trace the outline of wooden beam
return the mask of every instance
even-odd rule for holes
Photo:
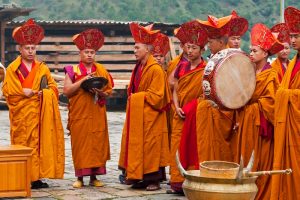
[[[114,70],[112,71],[120,70],[118,71],[125,70],[130,70],[132,71],[135,66],[135,64],[104,64],[103,66],[108,70]],[[71,63],[69,64],[57,64],[59,65],[53,64],[47,64],[48,67],[53,70],[57,69],[58,70],[63,70],[63,69],[65,66],[74,65],[77,63]]]
[[[72,38],[72,36],[47,36],[42,40],[41,44],[45,42],[62,42],[66,43],[68,42],[73,43]],[[107,43],[134,43],[134,41],[132,37],[105,37],[104,42]]]
[[[79,62],[80,58],[79,55],[65,54],[67,55],[39,55],[37,56],[38,60],[46,62],[56,62],[54,61],[61,62]],[[95,56],[95,60],[102,62],[105,61],[135,61],[136,59],[134,55],[132,54],[101,54]]]
[[[6,22],[2,21],[1,20],[0,27],[1,25],[0,30],[0,37],[1,37],[0,41],[1,57],[1,62],[4,66],[5,64],[5,26]]]

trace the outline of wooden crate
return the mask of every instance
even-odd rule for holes
[[[18,145],[12,145],[10,146],[0,146],[0,197],[31,197],[31,155],[32,149],[30,148]]]

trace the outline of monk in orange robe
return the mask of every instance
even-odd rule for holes
[[[159,33],[158,33],[153,43],[153,45],[152,54],[157,63],[161,65],[166,72],[165,61],[166,63],[166,56],[167,54],[170,50],[169,38],[165,34]]]
[[[204,47],[207,42],[207,37],[206,32],[200,25],[196,20],[184,23],[181,27],[181,29],[184,33],[187,43],[186,42],[189,62],[181,63],[176,69],[174,75],[175,79],[175,83],[173,93],[173,100],[175,107],[175,113],[173,117],[173,123],[171,135],[171,151],[170,180],[171,190],[168,190],[167,193],[183,193],[182,188],[182,184],[184,180],[179,171],[175,159],[181,138],[183,124],[185,119],[186,115],[183,108],[193,101],[196,101],[198,97],[202,94],[202,87],[198,87],[201,82],[205,65],[205,62],[201,56],[202,51]]]
[[[272,176],[272,183],[271,200],[291,200],[300,199],[300,193],[299,189],[300,185],[300,158],[299,154],[300,140],[300,64],[300,10],[292,7],[287,7],[284,13],[286,25],[287,24],[290,34],[292,48],[298,52],[288,65],[286,73],[285,73],[279,89],[276,94],[275,105],[275,116],[274,155],[273,170],[291,168],[293,171],[291,175],[276,175]]]
[[[162,68],[155,60],[151,54],[152,44],[158,31],[151,30],[136,23],[130,23],[130,29],[135,41],[134,51],[137,61],[136,67],[134,68],[128,90],[128,97],[126,114],[126,118],[123,130],[120,156],[119,163],[119,167],[124,173],[126,179],[125,184],[132,184],[132,188],[143,188],[149,191],[160,189],[160,180],[165,179],[165,172],[164,168],[169,165],[169,152],[167,122],[166,109],[170,104],[170,95],[167,86],[167,80],[166,75]]]
[[[249,162],[253,149],[254,151],[254,163],[251,171],[257,171],[272,170],[274,143],[273,133],[274,129],[273,125],[274,121],[275,94],[279,86],[279,82],[276,70],[271,67],[267,60],[269,55],[276,54],[284,48],[282,44],[273,36],[271,31],[264,24],[255,24],[251,31],[251,38],[250,59],[255,64],[256,74],[256,88],[251,98],[247,104],[236,112],[236,120],[239,125],[237,133],[234,134],[232,138],[232,144],[235,154],[235,162],[239,162],[239,159],[242,154],[245,165]],[[270,199],[271,185],[271,176],[260,176],[257,180],[258,192],[256,196],[257,200]]]
[[[16,42],[20,45],[19,50],[21,55],[16,58],[8,67],[3,86],[3,93],[6,99],[9,109],[11,144],[16,145],[22,145],[32,148],[31,179],[31,189],[45,188],[49,187],[47,183],[40,180],[42,178],[50,178],[59,179],[63,178],[64,172],[64,134],[58,107],[58,93],[57,86],[46,64],[36,60],[36,45],[44,38],[44,30],[30,18],[25,24],[20,27],[15,28],[12,35]]]
[[[233,120],[233,111],[227,111],[214,107],[211,102],[203,98],[199,98],[198,101],[196,113],[196,134],[198,163],[194,163],[199,165],[199,162],[211,160],[218,160],[233,161],[232,153],[230,145],[230,139],[233,129],[234,125]],[[228,36],[229,28],[236,27],[231,23],[235,22],[232,15],[231,15],[217,19],[213,16],[208,16],[208,21],[199,20],[200,23],[207,32],[208,36],[208,46],[210,50],[212,55],[214,55],[220,51],[227,48]]]
[[[241,45],[241,39],[243,35],[247,32],[248,28],[248,21],[244,18],[240,17],[234,9],[231,14],[235,18],[236,22],[235,23],[231,23],[232,25],[232,27],[230,27],[228,35],[228,46],[229,48],[233,48],[240,49]]]
[[[288,28],[286,24],[284,23],[279,23],[272,27],[271,30],[274,33],[278,35],[277,38],[284,46],[284,49],[277,54],[277,58],[271,63],[271,66],[277,71],[279,80],[281,82],[285,72],[289,63],[290,47],[290,37]]]
[[[83,178],[85,176],[90,176],[90,180],[89,185],[97,187],[101,187],[105,184],[99,180],[97,180],[96,175],[106,174],[106,163],[110,158],[110,153],[108,132],[106,112],[105,98],[112,93],[113,82],[109,74],[102,64],[95,62],[96,51],[104,44],[104,37],[101,31],[97,29],[89,29],[73,36],[73,41],[80,51],[80,63],[77,65],[64,67],[66,73],[63,92],[69,99],[69,111],[68,128],[71,136],[72,154],[75,173],[77,180],[73,185],[74,188],[79,188],[84,185]],[[103,77],[109,82],[102,88],[93,88],[88,91],[82,89],[81,86],[83,82],[92,77]]]

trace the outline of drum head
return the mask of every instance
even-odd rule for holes
[[[90,78],[86,80],[81,83],[81,88],[82,88],[86,91],[88,91],[94,88],[101,89],[105,86],[107,85],[108,81],[106,78],[102,77],[93,77],[91,78]]]
[[[250,99],[255,89],[256,84],[256,80],[255,69],[253,64],[250,59],[246,55],[242,53],[237,52],[232,54],[223,60],[220,64],[223,67],[218,67],[214,77],[215,81],[215,85],[216,93],[218,97],[221,101],[224,106],[230,109],[236,109],[244,106]]]

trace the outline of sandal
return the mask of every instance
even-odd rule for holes
[[[80,188],[84,185],[83,181],[79,180],[77,180],[73,183],[72,187],[73,185],[73,188]]]
[[[146,191],[155,191],[161,189],[160,184],[158,183],[156,184],[150,184],[146,187]]]
[[[95,179],[96,180],[90,181],[89,185],[91,186],[98,187],[103,187],[105,184],[99,180]]]
[[[140,182],[134,183],[132,184],[131,188],[136,189],[143,189],[147,187],[149,185],[143,181],[138,181]]]
[[[177,191],[172,189],[169,189],[165,191],[167,192],[165,193],[169,194],[173,194],[184,195],[184,192],[182,191]]]

